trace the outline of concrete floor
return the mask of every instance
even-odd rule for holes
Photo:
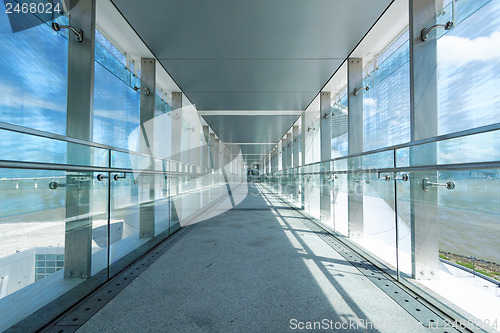
[[[249,195],[236,207],[208,220],[196,224],[194,228],[79,329],[79,332],[284,332],[301,327],[300,321],[307,329],[307,322],[319,322],[335,331],[350,332],[368,331],[381,332],[428,332],[425,328],[419,326],[416,320],[301,222],[304,218],[261,187],[249,184]],[[371,321],[373,328],[367,330],[362,327]],[[343,329],[338,329],[343,322]]]

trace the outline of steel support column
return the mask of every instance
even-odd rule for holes
[[[300,141],[300,131],[299,126],[293,126],[292,132],[293,136],[293,142],[292,147],[293,153],[292,167],[297,168],[300,164],[300,158],[299,160],[300,155],[299,152],[300,144],[299,139]]]
[[[320,92],[320,142],[321,162],[328,161],[332,158],[331,157],[331,92]],[[331,219],[331,199],[332,195],[331,186],[331,182],[326,180],[325,176],[321,174],[320,209],[320,219],[329,226]],[[325,168],[323,164],[321,167],[321,171],[330,171]]]
[[[155,107],[156,67],[156,62],[154,58],[143,58],[141,61],[141,83],[140,106],[140,124],[142,136],[140,143],[140,152],[152,156],[154,155],[154,121]],[[138,179],[140,186],[140,203],[139,238],[153,238],[155,234],[155,177],[152,175],[139,175],[140,179]],[[151,168],[154,168],[154,160],[151,156],[150,163]],[[144,91],[150,91],[148,96]]]
[[[181,156],[181,142],[183,121],[182,112],[182,92],[172,92],[172,112],[171,131],[172,135],[171,138],[171,151],[172,159],[178,161],[182,161]],[[182,171],[178,169],[174,171]]]
[[[292,133],[287,133],[286,138],[286,146],[287,150],[286,151],[286,155],[287,169],[292,168],[293,160],[292,162],[293,150],[292,143],[293,145],[292,137]]]
[[[172,104],[171,137],[171,158],[177,161],[181,161],[181,139],[183,122],[182,111],[182,92],[172,92]],[[171,199],[171,222],[180,222],[180,212],[182,203],[180,197],[175,200],[177,207]],[[181,179],[177,176],[173,176],[170,180],[169,186],[171,195],[178,195],[180,191],[180,187]],[[176,164],[175,170],[171,171],[181,171],[183,170],[180,164]]]
[[[281,153],[282,171],[286,170],[287,168],[287,155],[286,150],[287,152],[286,139],[286,135],[281,141]]]
[[[409,10],[410,44],[410,101],[411,141],[438,136],[437,88],[437,48],[436,31],[432,32],[424,43],[421,39],[421,30],[436,24],[436,0],[410,0]],[[428,178],[432,181],[437,181],[437,172],[428,172],[424,174],[420,172],[410,174],[412,261],[412,267],[413,277],[417,279],[433,279],[438,277],[439,267],[439,226],[437,222],[438,204],[438,188],[432,188],[426,192],[422,189],[422,182],[424,178]],[[426,147],[425,151],[414,146],[410,150],[410,165],[432,165],[436,163],[436,152],[435,148]]]
[[[292,161],[292,167],[295,168],[295,172],[297,172],[297,168],[300,164],[299,154],[300,142],[300,131],[299,126],[293,126],[292,131],[293,138],[291,139],[293,140],[292,145],[293,154]],[[300,188],[299,177],[295,176],[294,175],[293,196],[293,200],[297,203],[299,203],[300,199],[299,192],[300,192]]]
[[[202,161],[201,165],[206,169],[210,169],[209,147],[210,137],[209,130],[209,126],[203,126],[202,131],[203,129],[203,136],[205,141],[205,145],[203,146],[202,153]]]
[[[349,155],[363,152],[363,96],[362,91],[355,95],[354,91],[362,87],[363,83],[362,62],[362,58],[350,58],[348,62],[348,147]],[[355,238],[360,237],[364,234],[363,219],[363,193],[362,176],[352,172],[348,174],[348,210],[349,236]],[[358,159],[349,160],[348,170],[354,170],[363,167],[357,163]]]
[[[301,138],[300,142],[301,148],[301,166],[305,166],[306,164],[306,160],[305,145],[307,132],[306,127],[306,120],[305,111],[301,116]],[[306,188],[306,180],[304,176],[301,176],[300,189],[300,207],[301,209],[305,209]]]
[[[79,42],[71,35],[68,41],[68,79],[67,102],[67,121],[66,136],[91,141],[93,137],[94,76],[95,52],[95,28],[96,0],[78,1],[73,0],[71,5],[72,9],[70,13],[69,24],[83,31],[83,42]],[[92,250],[92,222],[91,213],[93,174],[89,173],[68,172],[66,179],[67,184],[66,195],[66,207],[64,276],[65,279],[76,278],[88,278],[91,274]],[[90,148],[88,146],[85,151],[68,148],[67,156],[68,164],[91,165],[93,156]]]

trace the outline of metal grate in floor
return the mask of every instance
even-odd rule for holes
[[[46,333],[68,333],[76,331],[134,280],[185,235],[194,228],[194,224],[182,228],[163,242],[151,250],[145,255],[110,280],[72,308],[67,311],[39,332]]]

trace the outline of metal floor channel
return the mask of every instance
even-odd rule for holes
[[[359,254],[347,246],[315,222],[299,212],[296,208],[290,207],[295,211],[298,216],[304,217],[303,223],[336,251],[385,293],[417,320],[423,326],[433,332],[448,333],[461,332],[452,327],[450,322],[437,313],[439,310],[423,303],[419,297],[410,293],[395,283],[394,280],[376,266],[360,256]],[[283,203],[288,204],[286,201],[282,200]]]
[[[68,333],[75,332],[83,325],[112,299],[124,289],[142,273],[190,231],[195,227],[191,225],[182,228],[150,251],[131,265],[118,274],[106,283],[59,317],[40,331],[43,333]]]
[[[122,332],[167,330],[173,332],[272,332],[293,331],[290,326],[291,318],[306,320],[331,319],[339,323],[353,319],[380,320],[389,322],[397,326],[341,330],[347,332],[369,331],[378,332],[427,332],[450,333],[459,331],[450,327],[445,316],[399,284],[395,280],[315,222],[262,187],[253,185],[248,188],[254,195],[248,197],[239,205],[203,222],[183,228],[42,330],[42,332]]]

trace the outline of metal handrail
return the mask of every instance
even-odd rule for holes
[[[19,169],[30,169],[45,170],[58,171],[81,172],[99,172],[122,173],[158,174],[173,175],[178,175],[201,176],[211,174],[211,172],[203,173],[196,173],[160,170],[142,169],[120,168],[108,167],[90,166],[86,166],[66,164],[32,162],[18,161],[10,161],[0,160],[0,168]]]
[[[391,146],[372,150],[370,151],[354,154],[338,157],[329,160],[321,161],[310,163],[299,167],[304,167],[316,165],[331,162],[369,155],[388,151],[392,151],[416,146],[434,142],[439,142],[447,140],[485,133],[500,130],[500,123],[496,123],[494,124],[488,125],[471,129],[438,136],[415,141]]]
[[[126,149],[111,146],[89,141],[75,138],[73,138],[62,135],[16,125],[3,122],[0,122],[0,130],[5,130],[44,138],[82,145],[84,146],[98,148],[118,152],[125,153],[137,156],[141,156],[161,160],[167,162],[172,162],[181,165],[193,166],[198,167],[204,167],[199,165],[198,165],[181,161],[167,159],[138,152],[130,151]]]

